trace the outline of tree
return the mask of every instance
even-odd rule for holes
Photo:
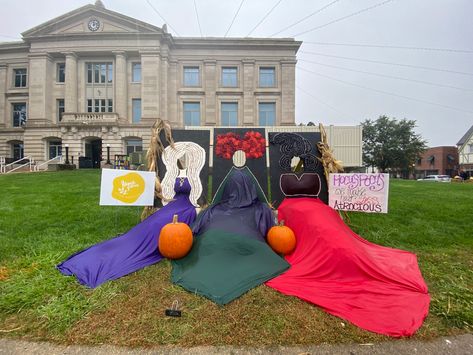
[[[408,173],[419,158],[422,152],[427,148],[426,143],[419,134],[415,134],[416,121],[403,119],[399,120],[385,116],[380,116],[377,120],[373,121],[368,119],[361,123],[363,130],[363,160],[365,165],[377,167],[381,172],[385,172],[389,169],[393,171]]]

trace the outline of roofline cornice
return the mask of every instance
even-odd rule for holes
[[[247,48],[255,49],[263,47],[265,49],[289,49],[297,52],[302,44],[302,41],[296,41],[291,38],[278,39],[258,38],[229,38],[209,37],[205,38],[193,37],[173,37],[173,49],[193,49],[218,47],[221,48],[234,48],[249,49]]]
[[[26,38],[28,42],[35,43],[47,41],[70,40],[84,40],[91,39],[89,40],[102,39],[124,39],[135,38],[139,37],[148,39],[152,38],[161,40],[165,37],[160,33],[152,33],[130,32],[118,32],[114,33],[110,32],[102,32],[100,33],[73,33],[61,34],[45,35],[30,37]]]
[[[13,52],[21,50],[24,50],[29,51],[30,47],[28,43],[22,42],[3,42],[5,43],[0,43],[0,52]]]

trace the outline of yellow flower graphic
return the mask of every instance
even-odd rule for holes
[[[136,201],[143,193],[145,188],[145,182],[143,178],[137,173],[132,172],[122,176],[118,177],[113,180],[113,184],[112,197],[122,202],[127,203],[132,203]]]

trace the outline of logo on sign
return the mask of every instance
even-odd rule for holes
[[[115,178],[113,181],[112,197],[124,203],[133,203],[138,200],[143,193],[145,189],[145,182],[143,178],[137,173],[132,172],[125,175],[120,176]]]

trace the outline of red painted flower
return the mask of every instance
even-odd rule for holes
[[[246,149],[244,149],[247,158],[254,159],[260,158],[264,155],[266,147],[266,141],[262,134],[258,132],[254,131],[247,131],[244,137],[244,145]]]
[[[226,159],[231,159],[235,151],[242,150],[245,152],[246,158],[253,159],[259,158],[263,156],[266,148],[266,141],[261,133],[254,131],[247,131],[244,136],[243,139],[237,134],[230,132],[223,134],[217,136],[215,150],[215,154],[219,157]]]

